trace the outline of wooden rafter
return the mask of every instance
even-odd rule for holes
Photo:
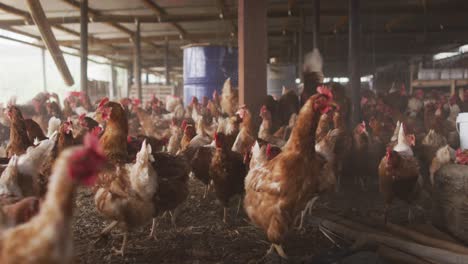
[[[141,0],[145,6],[146,6],[154,12],[158,17],[158,19],[163,16],[167,15],[167,13],[164,8],[155,3],[151,0]],[[182,38],[186,38],[185,37],[187,34],[186,30],[181,27],[178,23],[174,22],[170,22],[171,25],[178,31]]]
[[[224,0],[217,0],[217,4],[219,12],[219,15],[220,19],[226,20],[228,24],[229,24],[231,29],[229,33],[232,35],[236,35],[237,33],[237,26],[234,18],[230,18],[234,16],[228,12],[226,4]]]

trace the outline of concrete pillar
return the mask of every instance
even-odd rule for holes
[[[142,100],[142,92],[141,71],[141,38],[140,31],[141,25],[139,20],[137,20],[136,23],[136,29],[134,39],[134,75],[135,83],[134,83],[137,90],[137,95],[138,99]]]
[[[80,7],[80,65],[81,69],[80,76],[80,86],[82,92],[88,93],[88,80],[87,76],[88,62],[88,0],[82,0]]]
[[[252,112],[252,116],[258,116],[258,112],[267,93],[267,82],[266,71],[268,51],[267,42],[267,0],[238,0],[238,36],[239,58],[239,101],[240,105],[245,104]]]
[[[359,4],[359,0],[349,0],[349,51],[348,55],[349,85],[350,92],[351,98],[351,124],[354,128],[354,126],[361,121],[360,100],[360,33]]]

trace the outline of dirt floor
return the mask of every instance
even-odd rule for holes
[[[235,217],[237,201],[233,201],[229,214],[229,224],[222,223],[222,209],[212,193],[205,199],[202,198],[204,187],[198,180],[190,179],[190,195],[177,220],[177,229],[172,228],[169,217],[161,219],[157,231],[157,240],[148,238],[150,227],[150,223],[145,227],[130,233],[128,246],[125,257],[117,256],[112,253],[112,247],[120,248],[122,241],[122,236],[119,230],[114,230],[111,235],[97,243],[93,243],[99,233],[107,223],[103,218],[98,215],[93,202],[93,193],[89,190],[81,189],[77,196],[76,223],[74,227],[76,262],[81,264],[100,263],[232,263],[257,263],[267,251],[269,245],[263,232],[250,224],[245,214],[242,210],[238,217]],[[314,210],[324,208],[347,213],[366,215],[366,214],[381,215],[383,206],[377,186],[373,185],[370,191],[363,192],[351,186],[343,188],[342,192],[321,198]],[[293,232],[284,246],[288,255],[295,259],[287,263],[301,263],[312,256],[324,253],[333,248],[333,244],[312,224],[312,219],[308,217],[305,223],[305,230]],[[395,222],[405,221],[408,207],[397,202],[390,212],[390,218]],[[266,263],[280,263],[277,255],[266,259]]]

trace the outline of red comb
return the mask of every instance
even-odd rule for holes
[[[141,104],[141,100],[137,98],[132,100],[134,101],[132,102],[134,106],[139,106]]]
[[[328,87],[324,86],[320,86],[316,88],[318,93],[326,96],[330,99],[333,99],[333,95],[331,91]]]
[[[187,121],[185,120],[183,120],[181,126],[181,127],[184,131],[187,125]]]
[[[83,115],[82,113],[79,117],[79,120],[82,121],[85,119],[86,115],[84,112]]]
[[[271,156],[272,147],[271,144],[267,144],[266,152],[267,156]]]
[[[100,108],[104,106],[108,101],[109,103],[109,98],[108,97],[104,97],[100,102],[98,106]]]
[[[263,113],[267,111],[268,110],[266,106],[267,105],[263,105],[261,108],[261,112]]]

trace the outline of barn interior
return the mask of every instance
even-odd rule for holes
[[[461,0],[139,0],[0,0],[0,54],[4,61],[0,69],[0,206],[0,263],[28,263],[468,263],[467,199],[468,177],[468,2]],[[7,239],[22,237],[11,232],[24,226],[42,227],[46,209],[52,206],[54,171],[66,150],[78,145],[91,152],[86,159],[88,170],[79,173],[97,175],[98,181],[90,187],[65,188],[62,193],[70,193],[69,204],[58,210],[67,217],[50,220],[71,236],[54,237],[55,244],[35,251],[7,250]],[[156,180],[142,183],[153,190],[148,201],[132,180],[137,165]],[[71,258],[57,245],[74,242]],[[68,174],[72,175],[74,165],[68,163]],[[101,156],[106,158],[106,166],[101,165]],[[43,238],[31,232],[31,238]]]

